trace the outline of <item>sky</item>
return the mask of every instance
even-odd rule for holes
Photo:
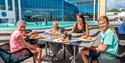
[[[116,9],[125,9],[125,0],[107,0],[107,10],[110,10],[115,8]]]

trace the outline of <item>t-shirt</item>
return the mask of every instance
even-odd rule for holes
[[[116,32],[111,29],[109,27],[104,33],[102,30],[101,35],[101,40],[102,44],[107,44],[108,46],[107,50],[105,51],[112,54],[117,55],[118,51],[118,43],[119,41],[116,33],[114,33]]]
[[[119,34],[125,34],[125,22],[121,24],[118,28],[118,30]]]
[[[10,45],[10,49],[12,53],[13,52],[21,49],[25,47],[24,44],[25,41],[24,38],[23,34],[19,31],[17,30],[15,30],[12,34],[10,38],[10,43],[9,41]]]

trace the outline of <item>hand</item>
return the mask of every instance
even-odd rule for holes
[[[80,34],[83,36],[87,35],[86,34],[85,32]]]
[[[29,37],[30,36],[34,34],[38,33],[38,31],[36,30],[31,31],[33,32],[28,33]]]
[[[38,30],[33,30],[32,33],[38,33]]]

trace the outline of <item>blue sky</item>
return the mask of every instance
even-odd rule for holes
[[[115,8],[116,9],[121,9],[119,8],[125,9],[125,0],[107,0],[107,10],[110,10]]]

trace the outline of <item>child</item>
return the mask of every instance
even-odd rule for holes
[[[96,47],[91,48],[89,49],[85,49],[81,50],[81,55],[84,62],[85,63],[89,63],[89,57],[96,58],[99,56],[99,52],[98,54],[99,51],[101,56],[103,53],[107,53],[115,55],[117,55],[118,51],[118,41],[119,41],[117,36],[115,32],[109,28],[108,29],[109,22],[107,17],[105,16],[101,16],[99,19],[98,24],[99,22],[99,27],[100,27],[102,31],[101,34],[101,40],[102,44],[101,44]],[[107,60],[109,60],[108,58]]]

